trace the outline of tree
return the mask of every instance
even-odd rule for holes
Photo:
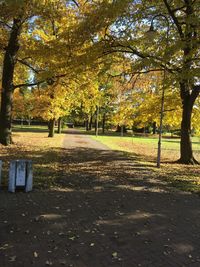
[[[15,0],[17,1],[11,0],[9,1],[1,1],[0,6],[1,9],[0,16],[1,25],[3,30],[4,36],[0,45],[4,51],[2,71],[2,82],[1,99],[0,122],[0,142],[4,145],[8,145],[12,142],[11,137],[11,121],[12,109],[13,93],[15,88],[22,87],[22,85],[13,84],[16,76],[15,69],[17,62],[17,57],[19,53],[20,49],[20,43],[24,44],[22,35],[23,29],[26,33],[31,17],[38,14],[41,6],[37,4],[37,1]]]
[[[3,63],[2,84],[1,101],[0,126],[1,124],[0,131],[0,142],[5,145],[7,145],[11,143],[11,108],[12,104],[13,86],[13,79],[15,62],[15,58],[17,53],[19,49],[19,36],[21,31],[22,23],[22,18],[20,13],[16,18],[13,18],[13,22],[5,54]]]
[[[69,114],[72,106],[73,104],[73,98],[74,92],[69,86],[69,82],[67,83],[69,87],[66,87],[66,84],[62,78],[62,80],[58,79],[53,85],[43,86],[42,88],[36,89],[33,90],[33,107],[32,116],[35,117],[39,117],[43,119],[44,120],[48,121],[49,133],[48,137],[54,137],[54,131],[55,121]]]
[[[16,89],[13,96],[13,105],[12,114],[12,118],[19,118],[25,120],[27,120],[29,125],[30,125],[31,119],[33,118],[34,100],[35,100],[31,90],[27,89],[21,89],[23,90],[17,89]]]
[[[169,75],[167,76],[171,78],[171,84],[179,87],[180,96],[182,103],[181,138],[180,153],[179,163],[192,164],[198,163],[193,156],[191,140],[191,121],[192,111],[196,100],[199,95],[200,89],[199,81],[200,77],[199,72],[199,55],[200,51],[199,32],[199,27],[200,15],[198,5],[198,1],[187,0],[175,1],[162,0],[149,2],[144,0],[140,2],[134,1],[129,13],[127,13],[115,23],[115,31],[108,33],[106,40],[105,54],[114,53],[123,53],[132,58],[133,64],[132,73],[151,71],[157,69],[163,70],[165,66]],[[159,31],[159,35],[155,38],[154,42],[145,41],[144,35],[148,28],[147,22],[151,23],[152,19],[154,19],[154,23]],[[168,37],[166,31],[168,26],[163,16],[164,15],[168,20],[170,32]],[[162,16],[155,18],[158,14],[162,14]],[[169,44],[166,48],[166,42]],[[121,25],[121,28],[116,26]],[[166,39],[169,38],[168,43]]]
[[[67,76],[69,78],[88,67],[88,64],[92,65],[98,57],[99,47],[98,45],[93,46],[97,34],[102,33],[106,27],[114,22],[115,18],[121,14],[127,7],[131,0],[118,1],[101,1],[97,2],[80,0],[74,1],[55,0],[45,1],[10,0],[8,1],[1,1],[1,11],[0,16],[5,34],[9,38],[3,38],[3,43],[6,39],[5,46],[0,45],[6,50],[4,57],[2,84],[1,108],[0,117],[0,143],[8,146],[11,142],[11,121],[12,99],[14,89],[26,85],[22,82],[21,84],[14,84],[15,67],[17,62],[24,65],[34,74],[34,81],[28,85],[36,85],[44,82],[50,84],[54,84],[55,78]],[[91,53],[87,53],[90,49]]]

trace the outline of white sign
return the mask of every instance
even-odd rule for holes
[[[8,191],[13,192],[15,192],[16,187],[24,187],[25,191],[28,192],[32,190],[33,177],[32,168],[32,161],[28,160],[14,160],[16,161],[11,161],[10,165],[9,176],[9,180]]]

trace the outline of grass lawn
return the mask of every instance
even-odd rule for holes
[[[46,124],[46,126],[44,125],[13,125],[13,129],[12,127],[13,132],[48,132],[48,128]]]
[[[34,187],[43,188],[48,188],[55,185],[57,180],[59,177],[59,173],[62,169],[61,163],[62,161],[62,150],[61,146],[64,138],[64,134],[55,135],[55,138],[48,138],[48,132],[41,132],[41,128],[39,128],[39,132],[14,132],[13,135],[14,144],[7,147],[0,145],[0,158],[3,162],[3,166],[2,181],[3,186],[7,185],[8,169],[9,163],[11,160],[22,159],[28,159],[33,161],[34,167]]]
[[[2,177],[3,186],[7,185],[6,177],[8,177],[8,168],[10,160],[19,159],[28,159],[33,160],[34,166],[34,188],[49,188],[59,186],[59,179],[66,171],[66,167],[63,161],[64,155],[66,155],[62,147],[62,143],[65,135],[63,134],[57,135],[53,138],[47,138],[48,133],[40,128],[36,131],[37,126],[33,132],[25,128],[26,132],[13,131],[14,144],[8,147],[0,145],[0,159],[3,160],[3,173]],[[179,144],[179,140],[175,139],[163,139],[163,145],[164,151],[162,155],[162,168],[158,170],[155,166],[157,140],[152,138],[132,137],[103,136],[95,137],[93,135],[93,138],[105,144],[114,150],[120,150],[126,152],[127,156],[137,158],[140,165],[152,171],[150,172],[152,178],[168,181],[173,186],[182,190],[200,193],[200,170],[199,166],[188,166],[169,163],[169,160],[174,160],[178,158]],[[198,143],[199,139],[194,140],[194,148],[196,150],[196,158],[200,160],[199,156],[200,144]]]
[[[160,170],[155,167],[156,163],[157,151],[157,144],[158,140],[156,138],[146,137],[130,137],[108,136],[99,136],[97,137],[93,136],[92,138],[101,142],[109,147],[114,150],[124,151],[129,156],[133,155],[137,155],[144,164],[149,167],[154,169],[155,178],[158,178],[167,181],[173,186],[182,190],[200,193],[200,168],[198,165],[194,166],[182,165],[172,163],[179,158],[179,152],[180,140],[176,139],[162,138],[162,166]],[[200,139],[197,137],[193,139],[193,146],[195,158],[200,162]]]
[[[134,153],[145,157],[145,158],[149,157],[155,160],[157,155],[157,149],[158,139],[153,137],[129,137],[109,136],[100,136],[96,137],[92,137],[106,145],[115,150],[119,150]],[[180,140],[180,139],[176,138],[178,139],[166,138],[164,137],[162,140],[162,157],[163,161],[174,161],[178,159],[179,158]],[[194,138],[193,139],[193,148],[195,157],[200,161],[200,138],[196,137]]]

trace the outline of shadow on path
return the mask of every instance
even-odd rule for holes
[[[9,194],[4,191],[0,193],[0,262],[3,267],[55,266],[94,267],[108,267],[112,266],[131,267],[139,266],[152,267],[200,266],[199,250],[200,246],[200,200],[197,196],[187,193],[175,191],[167,187],[166,183],[153,178],[156,171],[151,166],[143,165],[137,157],[127,158],[121,153],[108,150],[98,144],[90,143],[87,138],[79,140],[85,142],[85,146],[80,148],[77,137],[67,139],[68,147],[60,150],[61,156],[52,156],[52,164],[59,162],[61,167],[56,176],[55,187],[51,190],[40,191],[36,190],[29,194],[20,193],[14,194]],[[37,152],[34,156],[45,158],[45,154]],[[56,171],[48,165],[49,175]],[[93,144],[97,148],[92,148]]]

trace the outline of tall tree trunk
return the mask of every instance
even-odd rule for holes
[[[188,164],[193,164],[198,163],[194,157],[193,154],[191,138],[191,119],[193,106],[196,99],[199,93],[200,87],[200,86],[193,86],[192,92],[188,89],[186,84],[182,83],[180,85],[181,89],[182,107],[182,114],[181,131],[181,135],[180,154],[180,158],[178,161],[179,163]]]
[[[62,126],[61,128],[62,124],[62,119],[61,116],[58,120],[58,128],[57,133],[60,134],[61,134],[61,132]]]
[[[91,114],[89,122],[89,129],[87,130],[92,130],[92,122],[93,116]]]
[[[121,125],[121,136],[124,136],[124,127],[125,126]]]
[[[31,118],[28,118],[28,126],[32,125],[31,124]]]
[[[106,113],[103,114],[102,123],[102,132],[104,135],[105,131],[105,127],[106,117]]]
[[[17,53],[19,49],[19,44],[18,39],[20,34],[21,28],[21,20],[19,19],[14,19],[13,21],[13,25],[11,31],[10,36],[4,57],[3,65],[2,82],[1,102],[0,119],[0,143],[4,145],[8,145],[12,143],[11,134],[11,125],[12,105],[13,94],[14,88],[13,83],[13,79],[15,64],[15,58]]]
[[[156,122],[153,122],[153,134],[156,134],[156,130],[157,126],[156,128]]]
[[[85,122],[86,131],[90,130],[89,129],[89,120],[88,118]]]
[[[98,136],[99,124],[99,106],[97,106],[96,109],[96,114],[95,127],[95,135]]]
[[[120,134],[121,130],[121,127],[118,123],[116,130],[116,132],[119,132]]]
[[[49,130],[49,134],[48,137],[54,137],[55,129],[55,119],[53,119],[49,121],[48,126]]]
[[[193,83],[194,79],[193,75],[191,71],[193,67],[194,62],[193,57],[199,48],[197,44],[193,43],[193,41],[196,37],[197,40],[197,25],[195,25],[191,19],[195,15],[194,11],[192,1],[185,1],[186,7],[185,11],[186,17],[185,22],[186,22],[184,34],[183,60],[182,73],[181,72],[182,79],[180,82],[180,93],[182,101],[182,112],[181,133],[180,156],[179,162],[186,164],[192,164],[199,163],[195,159],[193,155],[191,137],[191,119],[192,111],[195,101],[199,94],[200,90],[200,85],[194,85]]]

